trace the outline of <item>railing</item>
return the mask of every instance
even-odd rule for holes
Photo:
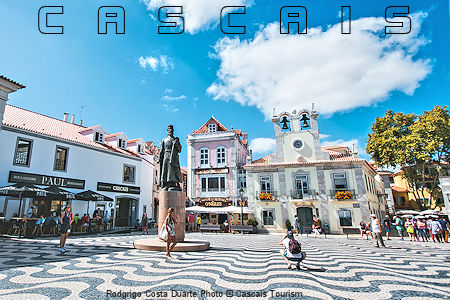
[[[330,196],[332,199],[341,200],[347,200],[356,199],[355,189],[335,189],[334,190],[330,190]]]
[[[314,190],[291,190],[291,195],[292,199],[316,199],[316,191]]]
[[[275,191],[264,191],[260,192],[257,192],[256,194],[256,198],[261,201],[277,201],[277,192]]]

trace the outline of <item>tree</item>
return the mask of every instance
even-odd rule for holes
[[[447,169],[442,167],[448,165],[450,146],[450,121],[448,107],[435,106],[431,111],[425,111],[420,117],[413,114],[395,113],[390,110],[386,111],[385,116],[377,119],[372,125],[366,149],[378,167],[401,167],[404,177],[407,181],[417,203],[423,208],[429,208],[433,200],[440,194],[439,178]],[[424,193],[425,188],[429,188],[430,200],[427,204],[418,200],[425,198]]]

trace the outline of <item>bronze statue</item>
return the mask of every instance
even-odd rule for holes
[[[159,185],[163,190],[176,191],[180,191],[181,189],[179,184],[182,180],[180,167],[179,160],[179,154],[181,151],[181,145],[178,137],[173,137],[173,125],[169,125],[167,130],[168,134],[166,138],[161,141],[161,150],[159,158],[160,170],[160,180]]]

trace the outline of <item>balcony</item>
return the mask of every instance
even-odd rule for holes
[[[226,188],[210,188],[208,189],[204,189],[198,190],[198,197],[225,197],[229,196],[229,190]]]
[[[257,192],[256,195],[256,199],[258,199],[260,201],[277,201],[277,192],[275,191],[264,191],[262,192]]]
[[[332,199],[341,201],[352,200],[356,199],[355,189],[335,189],[334,190],[330,190],[330,196]]]
[[[291,190],[291,196],[293,200],[315,200],[317,199],[316,192],[315,190]]]

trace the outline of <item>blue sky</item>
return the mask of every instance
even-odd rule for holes
[[[348,1],[344,4],[352,6],[352,38],[333,32],[340,20],[339,14],[341,1],[301,1],[308,10],[308,37],[290,36],[286,38],[274,34],[279,17],[280,1],[254,0],[219,0],[214,4],[207,0],[163,0],[45,1],[1,0],[0,5],[0,26],[4,29],[0,49],[0,73],[28,87],[11,96],[10,104],[61,119],[65,111],[75,115],[78,122],[81,108],[85,126],[100,124],[110,133],[124,131],[130,139],[140,137],[160,143],[170,122],[175,125],[175,134],[184,140],[188,134],[199,127],[213,115],[227,127],[241,128],[249,133],[250,141],[257,138],[273,138],[273,128],[269,114],[275,106],[277,111],[307,108],[315,101],[320,114],[319,127],[324,143],[356,143],[363,149],[371,123],[386,110],[420,113],[437,105],[447,105],[450,92],[450,54],[450,24],[448,1]],[[384,11],[388,5],[411,5],[413,32],[403,37],[390,40],[375,30],[384,29]],[[180,35],[158,35],[155,7],[173,3],[185,4],[186,32]],[[100,5],[122,5],[126,11],[126,35],[97,35],[97,10]],[[246,16],[237,16],[235,20],[247,26],[247,34],[237,37],[224,35],[217,26],[222,5],[248,5]],[[44,5],[64,5],[65,15],[52,17],[51,22],[64,24],[64,35],[41,35],[37,27],[38,8]],[[260,140],[254,143],[256,158],[270,152],[270,140]],[[283,1],[283,5],[298,5],[298,1]],[[186,165],[186,155],[182,155],[182,164]],[[366,33],[372,25],[374,32]]]

